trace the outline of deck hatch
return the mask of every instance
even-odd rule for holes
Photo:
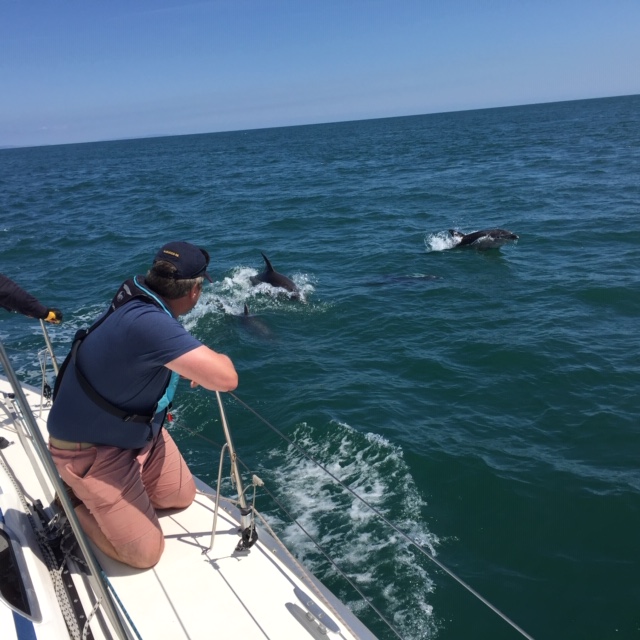
[[[21,576],[18,563],[9,534],[5,531],[4,527],[0,522],[0,598],[12,609],[31,619],[32,615],[31,610],[24,583]]]

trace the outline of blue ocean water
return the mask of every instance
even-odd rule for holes
[[[207,345],[232,356],[240,375],[239,396],[536,639],[640,639],[640,470],[638,319],[640,307],[640,96],[616,98],[300,127],[0,151],[0,270],[66,315],[64,324],[49,331],[61,360],[76,329],[91,323],[126,277],[145,272],[157,248],[168,240],[190,240],[210,250],[214,280],[184,324]],[[232,397],[226,404],[240,457],[281,499],[406,640],[475,638],[512,639],[519,634],[348,494],[344,493]],[[172,430],[190,464],[204,480],[215,481],[221,432],[212,395],[181,382]],[[396,637],[357,597],[331,566],[279,516],[266,496],[257,501],[295,552],[384,639]],[[33,351],[43,345],[37,322],[5,313],[0,316],[0,336],[23,379],[38,380]],[[471,230],[504,227],[521,236],[517,243],[486,252],[453,248],[447,229]],[[249,277],[263,269],[262,251],[304,291],[302,304],[250,285]],[[245,303],[253,317],[241,318]]]

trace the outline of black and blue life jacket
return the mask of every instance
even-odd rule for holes
[[[54,402],[58,392],[66,369],[72,362],[80,386],[89,399],[102,410],[126,422],[141,423],[149,426],[149,434],[147,440],[151,439],[153,431],[151,425],[155,415],[166,408],[170,408],[179,378],[177,372],[172,372],[162,397],[147,414],[135,414],[117,407],[97,392],[84,375],[77,363],[77,352],[85,338],[94,331],[115,311],[132,300],[136,299],[153,304],[165,311],[169,316],[174,317],[159,296],[146,287],[143,276],[137,276],[124,282],[117,291],[107,311],[89,329],[81,329],[77,331],[74,337],[71,349],[60,368],[54,387],[53,396]]]

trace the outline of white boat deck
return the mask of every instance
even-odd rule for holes
[[[258,525],[259,541],[247,552],[236,552],[239,526],[237,510],[231,503],[221,500],[214,546],[209,550],[214,512],[213,490],[198,481],[199,494],[189,509],[162,513],[160,520],[165,536],[165,552],[157,566],[149,570],[136,570],[106,557],[95,548],[94,553],[115,593],[126,618],[124,625],[132,638],[160,640],[227,638],[289,640],[309,638],[374,639],[372,635],[347,608],[295,561],[279,542]],[[65,638],[69,635],[55,599],[50,578],[12,480],[0,465],[0,510],[24,558],[25,568],[33,582],[33,593],[38,603],[40,621],[31,622],[20,617],[0,602],[0,626],[3,640],[20,640],[33,637],[44,640]],[[5,396],[10,390],[8,382],[0,376],[0,435],[11,443],[0,451],[1,458],[17,477],[28,504],[39,498],[47,512],[53,513],[51,500],[34,473],[33,464],[17,436],[15,420]],[[87,589],[85,569],[72,564],[73,579],[86,612],[89,617],[95,599]],[[40,416],[40,392],[32,388],[23,387],[46,441],[46,408]],[[98,614],[90,620],[93,638],[112,637],[105,618]],[[32,460],[39,462],[38,453],[29,442]]]

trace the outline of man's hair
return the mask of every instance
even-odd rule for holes
[[[191,279],[175,279],[174,275],[177,270],[173,264],[165,261],[157,261],[153,265],[145,277],[145,282],[150,288],[161,296],[167,299],[172,300],[178,299],[188,294],[196,284],[202,285],[204,278],[201,276]]]

